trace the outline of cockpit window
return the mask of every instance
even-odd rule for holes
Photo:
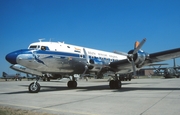
[[[45,46],[41,46],[41,50],[49,50],[49,47]]]
[[[45,50],[49,50],[49,47],[45,46],[36,45],[32,45],[28,47],[30,48],[28,49],[32,49]]]
[[[45,46],[41,46],[41,50],[46,50],[46,47]]]

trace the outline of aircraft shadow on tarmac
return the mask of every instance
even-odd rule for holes
[[[86,86],[82,87],[80,86],[74,89],[70,89],[66,87],[68,86],[41,86],[41,89],[39,93],[44,92],[62,91],[69,90],[77,90],[77,92],[88,91],[94,91],[98,90],[100,91],[107,90],[111,90],[113,92],[125,92],[129,91],[144,90],[149,90],[156,91],[165,90],[163,91],[168,90],[180,90],[180,88],[173,88],[163,87],[165,88],[159,87],[152,87],[154,88],[150,87],[126,87],[123,85],[126,85],[130,83],[126,83],[122,85],[124,86],[120,89],[110,89],[108,85],[102,85],[90,86]],[[16,94],[29,93],[29,91],[27,90],[25,91],[10,92],[4,93],[0,93],[1,94]],[[19,86],[26,87],[28,88],[28,85],[21,85]]]

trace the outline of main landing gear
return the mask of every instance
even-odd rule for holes
[[[70,88],[76,88],[77,86],[77,82],[75,81],[68,81],[67,85],[69,89]]]
[[[39,78],[39,77],[35,80],[37,81],[32,82],[29,86],[28,89],[29,87],[29,92],[32,93],[38,93],[40,91],[40,87],[41,87],[39,83],[38,84]],[[109,83],[110,89],[117,89],[121,88],[121,84],[122,86],[121,81],[122,80],[119,80],[117,76],[115,76],[113,81],[112,79]],[[70,88],[76,88],[77,87],[77,83],[74,77],[75,76],[73,76],[71,81],[68,81],[67,85],[69,89]]]
[[[74,76],[72,76],[72,80],[70,82],[69,80],[67,84],[68,88],[76,88],[77,87],[77,83]]]
[[[117,75],[115,75],[114,80],[110,80],[109,85],[111,90],[112,89],[120,89],[122,85],[121,81],[122,80],[118,79]]]
[[[121,81],[119,80],[111,80],[109,83],[110,89],[120,89],[122,84],[121,85]]]

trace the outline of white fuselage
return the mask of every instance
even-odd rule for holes
[[[123,55],[121,55],[114,53],[104,51],[88,48],[67,44],[60,42],[36,42],[31,44],[30,44],[28,48],[29,49],[39,49],[43,46],[47,46],[48,47],[50,51],[65,52],[76,54],[79,54],[79,58],[83,58],[83,54],[84,56],[85,54],[84,50],[86,50],[87,54],[91,60],[91,58],[107,59],[111,61],[110,62],[116,61],[119,60],[126,59],[127,57]]]

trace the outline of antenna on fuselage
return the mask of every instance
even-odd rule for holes
[[[43,42],[41,41],[46,39],[45,38],[41,38],[40,40],[39,38],[39,42]]]
[[[51,43],[53,38],[50,38],[49,41],[49,43],[50,41]]]

